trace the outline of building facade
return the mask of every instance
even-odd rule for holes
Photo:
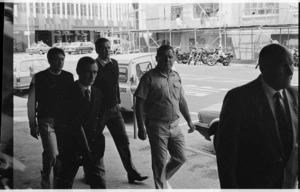
[[[62,42],[87,41],[93,41],[101,36],[114,36],[114,32],[126,31],[134,29],[136,24],[132,15],[133,7],[133,3],[96,3],[96,1],[90,0],[74,0],[74,2],[66,2],[54,0],[48,0],[44,2],[32,0],[30,2],[18,3],[14,3],[14,51],[25,51],[26,48],[35,42],[42,41],[51,47],[53,43]]]
[[[141,11],[140,16],[140,29],[149,31],[152,36],[149,40],[149,44],[153,44],[153,41],[161,42],[163,40],[168,40],[173,47],[180,47],[183,52],[189,52],[192,47],[203,47],[211,51],[220,45],[224,48],[226,52],[233,52],[236,59],[245,60],[256,60],[259,52],[262,47],[274,40],[291,48],[298,47],[298,17],[299,11],[297,3],[278,3],[253,1],[253,3],[202,3],[197,3],[156,4],[149,5],[144,3],[140,7]],[[179,27],[176,23],[176,16],[181,18],[183,25]]]

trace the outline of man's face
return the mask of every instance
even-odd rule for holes
[[[98,70],[98,67],[96,63],[88,65],[86,65],[84,69],[81,71],[80,72],[79,77],[79,81],[85,86],[91,86],[94,82],[96,78]]]
[[[104,43],[102,43],[98,49],[97,54],[98,52],[99,56],[102,60],[106,60],[110,58],[111,49],[110,42],[108,41]]]
[[[65,56],[63,54],[60,54],[56,55],[49,60],[50,67],[52,71],[56,72],[60,72],[63,69]]]
[[[175,57],[174,53],[172,49],[166,50],[164,54],[160,56],[156,56],[156,60],[158,64],[157,64],[162,71],[170,71],[172,69],[173,65],[173,64],[175,61]]]
[[[263,76],[265,80],[270,86],[276,90],[284,89],[289,87],[291,85],[291,81],[293,76],[294,67],[293,62],[294,62],[292,57],[291,54],[286,51],[285,54],[282,55],[278,61],[278,63],[274,63],[274,65],[270,67],[268,67],[263,74]]]

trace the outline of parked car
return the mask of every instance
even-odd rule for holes
[[[13,87],[15,91],[21,90],[28,89],[33,75],[36,73],[49,67],[49,65],[47,61],[44,57],[38,56],[40,57],[14,57],[13,64]]]
[[[156,58],[155,60],[156,53],[135,53],[131,54],[124,54],[112,55],[111,58],[113,58],[117,60],[119,65],[119,83],[121,103],[121,109],[122,111],[133,112],[133,95],[136,89],[143,74],[144,74],[148,71],[153,68],[157,65]],[[175,66],[173,64],[173,70],[176,70]]]
[[[85,45],[92,48],[92,51],[95,50],[95,44],[91,42],[84,42]]]
[[[74,42],[72,43],[68,46],[65,48],[65,52],[70,54],[73,53],[81,54],[84,53],[90,53],[94,50],[89,46],[87,45],[83,42]]]
[[[42,55],[43,54],[47,53],[48,51],[51,47],[50,47],[46,44],[42,43],[38,43],[38,44],[35,43],[31,45],[32,46],[25,51],[27,52],[31,55],[35,53]]]
[[[199,110],[198,115],[198,120],[199,120],[195,125],[196,130],[202,135],[203,135],[205,139],[209,141],[213,140],[211,147],[212,147],[212,151],[215,151],[216,138],[215,134],[218,128],[219,123],[219,119],[220,113],[222,106],[222,101],[221,103],[217,103],[213,105],[206,108]],[[212,140],[211,138],[212,136]]]
[[[56,47],[62,49],[63,50],[67,49],[65,48],[71,44],[67,42],[63,42],[61,43],[56,43],[52,45],[52,47]]]

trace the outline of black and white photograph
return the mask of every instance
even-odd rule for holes
[[[172,190],[245,189],[298,189],[300,185],[298,167],[298,112],[299,52],[298,48],[299,20],[299,4],[297,0],[277,1],[261,0],[227,1],[215,0],[162,1],[136,0],[115,1],[81,0],[13,0],[0,2],[2,17],[2,106],[0,144],[0,189],[113,189],[135,190],[156,189]]]

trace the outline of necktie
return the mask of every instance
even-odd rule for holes
[[[288,158],[289,150],[289,133],[288,126],[287,115],[284,110],[284,105],[280,102],[281,96],[279,92],[277,92],[274,94],[275,102],[275,109],[276,119],[280,136],[283,146],[285,158],[286,159]]]
[[[85,99],[89,104],[90,102],[90,90],[88,89],[86,89],[84,93]]]

